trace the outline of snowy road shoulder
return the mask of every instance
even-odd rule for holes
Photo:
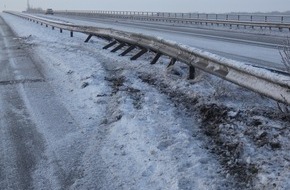
[[[79,175],[75,175],[71,184],[71,189],[88,189],[92,188],[105,189],[226,189],[241,188],[258,189],[271,187],[281,189],[289,187],[288,181],[289,175],[286,169],[290,167],[289,150],[289,118],[278,112],[274,102],[262,98],[258,95],[200,72],[194,81],[187,81],[181,64],[166,69],[168,58],[162,58],[156,66],[151,66],[147,60],[153,56],[148,54],[143,60],[132,62],[126,57],[120,57],[102,49],[105,42],[95,38],[87,44],[82,43],[86,36],[82,34],[75,34],[75,38],[70,38],[68,33],[59,34],[57,32],[7,14],[1,14],[27,46],[27,50],[34,54],[35,59],[38,59],[42,72],[55,91],[66,108],[78,123],[85,138],[77,142],[78,147],[85,147],[81,152],[69,155],[78,159],[74,166],[63,164],[65,171],[75,170],[82,171]],[[66,144],[70,143],[70,139],[63,139],[60,143]],[[59,162],[64,163],[66,158],[59,157]]]

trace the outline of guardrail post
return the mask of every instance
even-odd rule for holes
[[[131,45],[130,47],[126,49],[123,53],[120,54],[120,56],[124,56],[131,51],[137,47],[135,45]]]
[[[168,66],[167,67],[173,66],[176,62],[177,61],[176,58],[172,58]]]
[[[89,35],[85,41],[86,44],[89,40],[90,40],[93,35],[91,34],[89,34]]]
[[[126,45],[126,43],[122,43],[117,46],[117,47],[110,51],[112,52],[116,52],[117,51]]]
[[[73,37],[73,31],[70,31],[70,37]]]
[[[253,20],[253,16],[251,14],[250,19],[251,23]]]
[[[228,20],[229,16],[230,15],[226,15],[226,20]]]
[[[188,79],[194,79],[195,77],[195,67],[191,66],[189,66],[189,74]]]
[[[284,21],[284,17],[282,15],[281,19],[281,23],[285,22]]]
[[[267,22],[267,16],[265,16],[265,22]]]
[[[145,49],[142,48],[140,52],[137,53],[137,54],[130,58],[130,60],[137,60],[137,59],[148,51],[149,50]]]
[[[158,52],[154,58],[151,62],[150,64],[152,65],[156,63],[161,56],[162,54]]]
[[[60,29],[60,33],[64,32],[63,31],[61,27]]]
[[[118,41],[114,41],[112,42],[107,45],[103,47],[103,49],[107,49],[112,46],[116,44],[117,42]]]

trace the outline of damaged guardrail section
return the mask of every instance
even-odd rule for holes
[[[170,64],[174,64],[176,60],[188,64],[190,72],[194,72],[194,68],[197,68],[214,75],[263,95],[283,103],[290,105],[290,76],[272,72],[266,69],[253,67],[244,63],[220,57],[210,53],[197,49],[185,46],[180,44],[155,37],[105,28],[101,28],[95,27],[61,23],[29,15],[12,12],[8,12],[8,13],[43,24],[58,28],[61,30],[67,30],[73,32],[78,32],[88,34],[88,37],[85,42],[86,42],[93,36],[100,37],[111,41],[110,44],[104,47],[105,49],[118,43],[118,46],[113,51],[120,49],[125,46],[129,46],[129,48],[119,55],[124,55],[131,50],[137,47],[142,50],[130,59],[133,60],[148,51],[156,52],[156,56],[151,64],[155,63],[162,54],[172,58]]]

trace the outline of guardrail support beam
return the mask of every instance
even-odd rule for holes
[[[117,42],[118,41],[114,41],[112,42],[107,45],[103,47],[103,49],[107,49],[116,44]]]
[[[189,74],[188,79],[194,79],[195,77],[195,67],[191,66],[189,66]]]
[[[156,63],[162,55],[162,54],[158,52],[154,58],[151,62],[150,64],[152,65]]]
[[[176,58],[172,58],[168,66],[167,67],[173,66],[176,62],[177,61]]]
[[[137,53],[137,54],[130,58],[130,60],[137,60],[137,59],[148,51],[147,49],[140,49],[142,50]]]
[[[89,34],[89,35],[85,41],[84,42],[86,43],[90,40],[93,35],[91,34]]]
[[[120,54],[120,56],[124,56],[137,47],[135,45],[131,45],[130,47],[126,49],[123,53]]]
[[[101,36],[97,35],[97,37],[105,40],[110,41],[113,39],[110,37]]]
[[[111,52],[115,52],[122,48],[122,47],[126,46],[126,43],[122,43],[120,44],[115,48],[112,50],[111,51]]]

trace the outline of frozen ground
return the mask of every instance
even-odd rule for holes
[[[62,171],[66,171],[70,182],[69,189],[209,189],[290,189],[290,144],[289,133],[290,115],[280,111],[275,102],[219,79],[199,71],[196,80],[187,80],[187,69],[181,62],[172,67],[166,68],[169,61],[165,56],[153,67],[149,63],[154,55],[148,54],[137,61],[130,62],[128,56],[122,57],[101,48],[107,43],[94,37],[89,43],[82,43],[87,36],[76,33],[74,38],[69,38],[69,32],[61,33],[7,14],[0,14],[17,34],[24,48],[33,55],[35,60],[39,60],[39,66],[43,75],[53,88],[62,103],[78,123],[77,133],[49,143],[48,148],[63,147],[64,151],[71,151],[67,158],[57,154]],[[41,181],[35,184],[36,189],[45,188],[42,181],[37,177],[46,167],[40,167],[35,170],[35,180]],[[54,139],[50,133],[44,133],[45,139]],[[56,185],[54,189],[61,189]],[[37,127],[41,129],[41,123]]]

